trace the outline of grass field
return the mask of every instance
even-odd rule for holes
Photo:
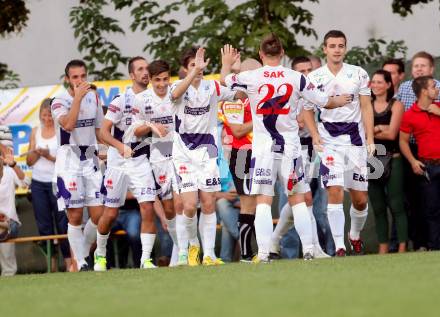
[[[70,274],[64,273],[24,275],[0,279],[0,316],[95,316],[118,316],[122,317],[137,316],[224,316],[378,316],[440,316],[440,252],[402,254],[400,255],[352,257],[337,259],[315,260],[311,262],[284,260],[265,265],[233,264],[217,267],[196,267],[163,268],[155,270],[114,270],[104,273],[91,272]]]

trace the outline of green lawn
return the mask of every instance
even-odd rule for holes
[[[291,261],[284,260],[265,265],[233,264],[217,267],[184,267],[143,271],[137,270],[114,270],[104,273],[61,273],[18,276],[0,279],[0,316],[95,316],[141,317],[146,316],[271,316],[413,316],[440,316],[440,252],[401,254],[400,255],[352,257],[341,259],[328,259],[305,262],[301,260]]]

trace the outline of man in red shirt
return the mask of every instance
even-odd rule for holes
[[[412,169],[415,174],[420,175],[420,186],[422,197],[422,212],[428,224],[428,248],[434,250],[440,250],[440,139],[440,103],[433,103],[439,97],[439,90],[432,76],[422,76],[413,80],[412,87],[418,100],[404,113],[400,129],[400,148],[402,153],[407,159],[411,165]],[[418,147],[417,160],[410,150],[409,141],[411,133],[415,138]]]

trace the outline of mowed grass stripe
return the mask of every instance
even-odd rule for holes
[[[119,316],[123,317],[136,316],[291,316],[440,316],[440,252],[430,252],[399,255],[352,257],[341,259],[315,260],[311,262],[283,260],[266,265],[231,264],[220,267],[185,267],[150,270],[113,270],[103,273],[88,272],[71,274],[67,273],[24,275],[0,280],[0,295],[4,304],[0,310],[6,316]]]

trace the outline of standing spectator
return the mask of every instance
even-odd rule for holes
[[[15,205],[15,188],[18,186],[24,186],[24,181],[25,175],[14,160],[12,149],[0,144],[0,213],[0,241],[1,241],[11,238],[15,238],[18,234],[18,229],[21,224],[18,218]],[[0,260],[1,276],[13,276],[17,271],[17,266],[15,252],[15,243],[0,243]]]
[[[30,139],[29,152],[26,162],[28,166],[32,167],[32,180],[31,185],[32,203],[37,226],[40,235],[67,234],[67,217],[64,211],[58,211],[57,200],[53,192],[52,182],[54,174],[55,160],[56,153],[58,146],[50,107],[51,99],[46,99],[41,103],[39,115],[40,126],[33,128]],[[65,239],[60,242],[61,251],[65,261],[66,270],[70,270],[71,262],[69,242]]]
[[[419,211],[419,207],[421,203],[420,197],[421,197],[420,189],[418,185],[418,177],[414,174],[411,167],[406,160],[404,166],[405,187],[404,191],[406,200],[405,202],[408,215],[409,215],[409,234],[415,250],[426,250],[427,246],[427,226],[426,221]],[[412,88],[412,83],[414,79],[423,76],[433,76],[435,66],[433,56],[426,52],[422,51],[415,54],[412,59],[411,70],[412,79],[404,82],[400,85],[397,96],[397,100],[401,101],[407,111],[416,101],[416,96]],[[415,157],[417,154],[417,145],[414,138],[410,135],[410,149]],[[440,81],[434,79],[436,87],[440,88]]]
[[[391,75],[393,87],[394,91],[393,90],[394,96],[396,96],[399,89],[399,87],[405,76],[405,67],[404,62],[400,59],[388,59],[383,63],[382,68],[384,70],[388,71]]]
[[[384,174],[378,179],[370,179],[368,188],[369,196],[374,211],[376,224],[376,230],[379,242],[379,254],[388,253],[389,247],[389,228],[387,211],[388,207],[391,211],[396,224],[397,237],[399,242],[398,252],[405,252],[408,232],[407,223],[407,216],[404,209],[403,184],[403,161],[399,151],[398,138],[399,128],[404,109],[403,105],[393,97],[394,93],[392,78],[390,72],[383,70],[378,70],[373,74],[370,86],[372,90],[372,103],[374,114],[374,122],[375,144],[384,146],[386,150],[386,154],[380,157],[384,167]]]
[[[418,176],[422,202],[421,216],[425,218],[427,223],[428,248],[434,250],[440,250],[440,143],[440,102],[434,103],[438,98],[439,94],[439,89],[435,81],[432,76],[422,76],[413,80],[412,86],[417,100],[409,110],[404,114],[400,130],[400,147],[403,154],[409,162],[414,173]],[[417,157],[412,152],[409,143],[411,134],[414,136],[418,146]]]

